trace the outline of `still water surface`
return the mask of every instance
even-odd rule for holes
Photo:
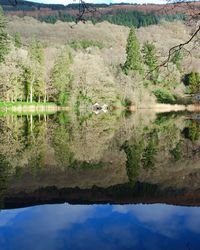
[[[23,250],[42,250],[49,249],[47,250],[84,249],[84,250],[101,249],[109,250],[116,249],[150,249],[154,250],[161,249],[194,249],[198,250],[200,245],[200,212],[199,208],[185,207],[158,204],[154,205],[75,205],[63,204],[61,205],[47,205],[2,211],[0,215],[0,239],[1,249],[10,250],[20,249]]]
[[[9,114],[0,117],[0,202],[1,209],[0,216],[0,249],[40,249],[154,249],[200,249],[200,188],[200,131],[198,114],[184,114],[170,113],[158,114],[150,112],[138,112],[131,114],[108,113],[96,115],[91,113],[83,114],[72,114],[63,112],[54,114],[24,115]]]

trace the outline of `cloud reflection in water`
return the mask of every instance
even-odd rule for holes
[[[2,210],[0,214],[0,249],[11,250],[19,249],[22,250],[42,250],[89,249],[152,249],[200,249],[200,209],[197,207],[183,207],[157,204],[152,205],[78,205],[60,204],[62,205],[46,205],[20,209],[6,210]]]

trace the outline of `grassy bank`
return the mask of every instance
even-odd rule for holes
[[[55,103],[49,102],[50,103],[46,103],[32,102],[33,103],[27,102],[0,102],[0,112],[6,113],[7,112],[13,112],[24,113],[28,112],[32,113],[37,112],[37,113],[48,112],[54,112],[62,110],[68,110],[68,107],[59,106]]]
[[[43,102],[31,102],[33,103],[27,102],[1,102],[0,100],[0,108],[6,108],[15,107],[24,106],[22,107],[26,106],[24,107],[31,106],[46,106],[44,107],[49,106],[58,106],[54,103],[52,102],[41,103]]]

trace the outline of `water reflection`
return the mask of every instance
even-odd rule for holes
[[[136,112],[132,114],[102,113],[98,115],[92,114],[82,116],[71,113],[60,112],[55,114],[23,115],[8,115],[0,117],[0,194],[2,206],[18,198],[23,202],[27,198],[38,202],[49,202],[53,199],[71,201],[78,201],[80,192],[84,198],[81,202],[106,202],[110,200],[115,201],[114,193],[119,193],[124,197],[123,192],[131,196],[130,202],[133,202],[133,194],[139,193],[143,197],[147,194],[149,203],[151,196],[154,201],[175,202],[168,199],[172,193],[176,200],[179,194],[181,202],[177,204],[200,204],[199,188],[200,184],[200,159],[199,115],[170,113],[162,114]],[[155,194],[159,196],[158,201]],[[71,196],[70,200],[65,198]]]
[[[193,207],[184,207],[163,205],[159,204],[151,205],[112,205],[83,205],[85,206],[75,205],[64,204],[60,205],[50,205],[31,207],[23,209],[9,210],[3,210],[0,214],[0,243],[1,249],[7,250],[22,249],[36,249],[41,250],[46,249],[50,250],[79,249],[139,249],[199,249],[200,244],[200,240],[199,236],[200,232],[200,209]]]

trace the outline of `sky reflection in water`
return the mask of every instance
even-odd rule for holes
[[[0,214],[0,249],[4,250],[13,250],[17,249],[24,250],[36,250],[88,249],[106,249],[110,250],[115,249],[185,249],[200,249],[200,209],[197,207],[184,207],[158,204],[153,205],[78,205],[60,204],[62,205],[47,205],[18,209],[6,210],[2,210]]]

